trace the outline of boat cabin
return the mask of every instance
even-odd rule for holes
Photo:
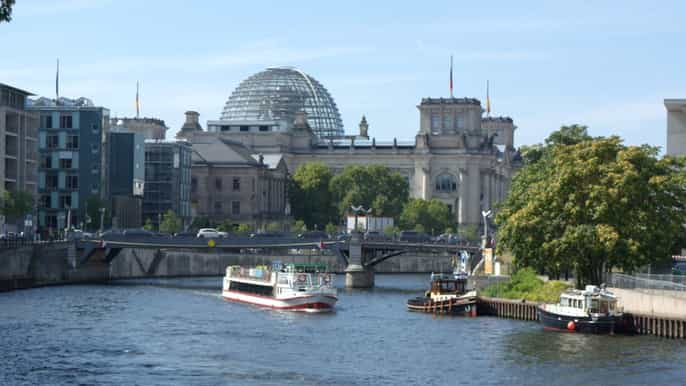
[[[577,309],[590,314],[603,314],[607,315],[615,313],[617,309],[617,300],[615,296],[608,292],[596,286],[589,285],[583,290],[570,290],[561,294],[559,306]]]
[[[462,294],[467,293],[467,278],[457,277],[452,275],[438,274],[432,274],[431,290],[430,291],[431,295]]]

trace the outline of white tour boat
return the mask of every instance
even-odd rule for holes
[[[337,301],[337,291],[333,285],[335,275],[326,271],[325,266],[320,265],[289,264],[282,267],[278,263],[270,268],[265,266],[252,268],[233,266],[227,267],[223,283],[222,295],[226,299],[274,309],[310,312],[323,312],[332,311]]]

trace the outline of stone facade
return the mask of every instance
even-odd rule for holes
[[[322,162],[328,165],[335,173],[350,165],[382,164],[398,172],[408,180],[411,197],[426,199],[436,198],[449,206],[458,225],[476,225],[482,222],[481,211],[491,208],[505,197],[514,173],[520,162],[519,154],[514,147],[514,135],[515,125],[510,117],[485,118],[479,100],[468,98],[424,98],[418,106],[420,119],[418,132],[413,141],[378,141],[374,138],[369,139],[369,125],[365,118],[361,123],[360,132],[364,136],[348,136],[337,138],[319,138],[308,129],[307,124],[291,123],[287,130],[263,131],[258,125],[245,126],[245,130],[233,130],[240,127],[239,123],[224,121],[208,121],[208,132],[194,132],[192,138],[222,138],[243,144],[256,153],[282,155],[289,172],[293,173],[298,166],[308,162]]]
[[[664,102],[667,112],[667,132],[666,151],[667,155],[677,156],[678,155],[686,155],[686,99],[665,99]]]
[[[0,83],[0,198],[5,191],[13,191],[22,190],[30,193],[35,197],[37,191],[38,145],[38,128],[39,120],[38,115],[25,110],[25,100],[31,93]],[[5,219],[0,217],[0,234],[4,231],[29,231],[15,225],[15,221],[22,224],[24,219],[14,219],[7,224],[7,229],[5,229]]]
[[[191,200],[195,217],[207,217],[214,223],[249,224],[258,229],[270,222],[282,222],[286,217],[286,208],[287,168],[281,156],[273,154],[266,156],[253,152],[239,143],[220,139],[213,136],[199,135],[192,140],[193,151],[191,189]]]

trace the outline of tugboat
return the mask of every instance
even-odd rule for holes
[[[441,273],[437,274],[432,273],[431,278],[431,288],[426,293],[424,297],[418,297],[407,301],[408,310],[429,313],[445,313],[454,315],[469,316],[477,316],[477,310],[476,291],[467,291],[467,274],[463,272],[449,274],[445,274]]]
[[[544,304],[538,307],[538,316],[545,329],[562,331],[601,334],[613,334],[617,332],[623,332],[626,328],[622,311],[617,306],[617,299],[615,295],[605,289],[604,285],[600,287],[592,285],[587,285],[584,290],[570,289],[561,294],[559,304]]]
[[[223,283],[222,297],[226,299],[274,309],[317,313],[332,311],[337,301],[337,291],[333,286],[335,276],[326,270],[326,266],[320,265],[290,264],[282,267],[280,263],[276,263],[270,268],[265,266],[250,268],[235,266],[227,267]]]

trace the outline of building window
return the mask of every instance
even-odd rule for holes
[[[47,148],[49,149],[53,149],[58,148],[59,144],[58,136],[56,135],[48,135],[46,138]]]
[[[222,202],[220,201],[216,201],[214,204],[214,209],[216,213],[222,213]]]
[[[78,176],[73,175],[69,175],[67,176],[66,177],[66,183],[67,189],[78,189]]]
[[[464,121],[464,116],[460,114],[458,114],[455,118],[455,128],[458,129],[464,129],[465,124]]]
[[[233,179],[233,183],[232,185],[233,191],[240,191],[240,178],[236,178],[238,177],[234,178]]]
[[[430,119],[430,123],[432,131],[433,130],[439,130],[440,128],[440,114],[437,112],[431,112]]]
[[[99,151],[99,147],[97,143],[92,143],[91,146],[91,151],[94,155],[98,153]]]
[[[441,174],[436,179],[435,187],[436,191],[441,192],[455,192],[457,189],[457,179],[453,175],[449,174]]]
[[[255,193],[255,179],[253,176],[252,181],[252,193]]]
[[[225,125],[221,125],[223,126],[220,126],[220,130],[223,132],[230,131],[230,126]]]
[[[41,163],[40,167],[43,168],[49,169],[52,168],[52,156],[48,155],[49,156],[42,156],[41,159]]]
[[[232,201],[232,207],[231,212],[232,210],[232,215],[236,216],[240,215],[240,201]]]
[[[248,132],[249,130],[249,126],[240,126],[240,131],[243,132]]]
[[[448,129],[452,128],[452,117],[450,113],[448,112],[444,112],[443,117],[443,128]]]
[[[40,199],[40,207],[45,208],[50,208],[51,204],[51,196],[49,195],[42,195]]]
[[[58,179],[57,175],[47,175],[46,178],[46,189],[53,189],[51,190],[57,189],[58,183]]]
[[[97,164],[93,164],[91,169],[91,173],[95,175],[99,174],[99,166]]]
[[[59,200],[59,208],[68,209],[66,208],[71,208],[72,203],[71,196],[72,195],[60,195]]]
[[[60,128],[71,128],[73,127],[73,123],[72,116],[70,115],[61,115],[60,118]]]
[[[196,177],[192,177],[191,180],[191,191],[192,193],[196,193],[197,189],[197,179]]]
[[[42,115],[40,119],[41,120],[40,122],[41,128],[44,128],[48,129],[53,128],[52,121],[52,115]]]
[[[217,191],[221,191],[222,189],[222,179],[220,178],[215,178],[215,187]]]
[[[449,204],[447,206],[449,210],[449,214],[450,212],[452,215],[453,211],[453,205]]]
[[[53,229],[57,227],[57,216],[53,215],[47,215],[45,218],[46,224],[45,222],[46,227],[50,228],[54,228]]]
[[[259,131],[262,132],[267,132],[269,131],[269,127],[264,125],[260,126],[259,127]]]
[[[60,159],[59,162],[59,167],[63,169],[71,169],[72,167],[72,160],[70,159]]]
[[[75,135],[68,135],[67,138],[66,148],[69,149],[73,150],[78,149],[79,145],[79,137]]]
[[[92,124],[91,129],[93,134],[97,134],[99,133],[99,129],[97,124]]]

